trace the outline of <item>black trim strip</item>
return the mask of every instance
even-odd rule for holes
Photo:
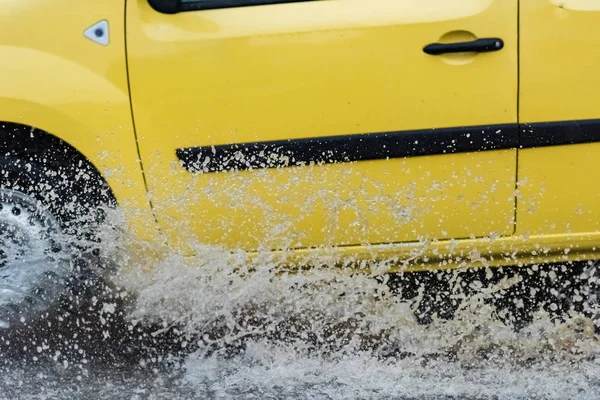
[[[310,1],[317,1],[315,0],[204,0],[198,1],[182,2],[180,11],[192,11],[207,10],[229,8],[234,8],[254,6],[261,6],[281,4],[305,2]]]
[[[192,172],[212,172],[232,170],[242,170],[289,167],[311,164],[324,164],[432,155],[447,154],[516,148],[518,143],[518,131],[517,124],[500,124],[498,125],[461,127],[363,134],[311,138],[186,148],[177,149],[176,154],[183,167]]]
[[[159,12],[167,14],[174,14],[187,11],[197,11],[219,9],[269,5],[293,3],[312,1],[317,1],[315,0],[191,0],[187,1],[175,0],[148,0],[148,2],[153,9]]]
[[[588,120],[579,120],[533,123],[520,124],[520,148],[529,148],[553,146],[578,144],[600,142],[600,119],[592,119]]]

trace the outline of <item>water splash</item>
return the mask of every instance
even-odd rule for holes
[[[527,304],[531,287],[527,277],[542,273],[545,267],[509,270],[450,271],[443,274],[404,274],[397,281],[379,272],[385,268],[373,268],[371,274],[341,269],[325,259],[319,266],[300,273],[287,271],[265,257],[253,261],[243,252],[230,252],[216,247],[196,245],[196,256],[188,259],[165,249],[162,258],[147,266],[147,260],[128,258],[128,244],[117,229],[105,230],[102,239],[102,252],[120,263],[108,286],[111,296],[96,298],[94,311],[77,317],[95,322],[79,332],[79,337],[45,329],[29,335],[14,356],[0,355],[1,385],[9,398],[64,398],[87,393],[102,398],[297,398],[314,399],[371,398],[451,399],[458,398],[566,398],[591,399],[600,396],[600,345],[593,326],[579,313],[552,314],[554,299],[535,310]],[[524,310],[533,311],[527,323],[515,330],[505,311]],[[556,282],[550,288],[564,285],[552,272],[543,275]],[[127,292],[127,302],[113,300]],[[449,306],[453,318],[440,311]]]
[[[281,272],[275,264],[263,263],[251,264],[243,253],[229,253],[217,248],[197,246],[197,257],[189,260],[170,254],[151,272],[133,268],[119,276],[119,283],[137,292],[136,307],[129,316],[135,321],[152,321],[159,324],[156,336],[175,328],[181,335],[177,364],[184,372],[182,384],[212,398],[422,398],[595,398],[599,395],[600,345],[591,321],[578,313],[563,313],[558,320],[548,303],[533,311],[530,319],[520,331],[509,325],[499,305],[507,302],[519,309],[528,308],[516,294],[523,291],[524,278],[518,274],[458,271],[448,272],[444,279],[455,284],[447,291],[462,301],[457,305],[452,320],[433,316],[424,324],[417,312],[425,296],[427,279],[411,281],[412,295],[397,294],[387,279],[362,273],[340,273],[340,268],[326,265],[301,273]],[[497,275],[497,279],[486,282],[480,276]],[[431,295],[442,302],[441,293]],[[522,270],[527,275],[533,273],[531,268]]]

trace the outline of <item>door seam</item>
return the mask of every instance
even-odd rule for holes
[[[149,188],[141,154],[134,113],[130,77],[128,49],[127,32],[127,19],[128,15],[127,10],[128,1],[124,0],[124,37],[125,63],[127,82],[127,86],[130,110],[131,119],[139,164],[146,193],[146,197],[150,208],[151,213],[157,226],[159,226],[157,218],[152,201],[149,195]]]
[[[521,143],[520,109],[520,74],[521,70],[520,63],[520,40],[521,42],[520,27],[521,22],[520,15],[520,0],[517,0],[517,73],[517,82],[516,105],[517,141],[515,167],[515,187],[514,210],[513,235],[517,232],[518,199],[519,181],[519,151]]]

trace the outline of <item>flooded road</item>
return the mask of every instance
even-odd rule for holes
[[[350,274],[325,266],[300,274],[278,272],[267,262],[248,270],[244,256],[205,247],[193,261],[169,254],[150,272],[138,265],[119,272],[112,278],[112,296],[95,298],[94,312],[72,315],[70,325],[61,320],[0,339],[0,399],[190,399],[195,398],[218,399],[516,399],[595,399],[600,398],[600,343],[590,321],[575,313],[558,316],[547,311],[560,307],[550,298],[547,305],[533,309],[527,302],[532,286],[524,277],[539,274],[556,279],[554,275],[540,268],[529,268],[518,280],[512,272],[465,275],[455,272],[393,283],[367,274]],[[531,311],[531,318],[519,328],[512,327],[506,310]],[[452,284],[430,295],[425,289],[433,285],[431,279]],[[119,304],[114,293],[135,293],[134,301]],[[448,319],[442,311],[454,302],[454,318]],[[480,277],[491,274],[498,278],[484,282]],[[459,301],[448,303],[448,296]],[[72,332],[63,326],[77,327]]]
[[[0,380],[3,390],[0,399],[192,399],[196,398],[209,399],[245,398],[250,399],[518,399],[597,399],[600,394],[597,365],[593,363],[581,363],[577,365],[560,364],[519,369],[507,367],[464,369],[452,364],[431,363],[427,365],[416,361],[386,363],[358,355],[353,359],[331,364],[318,359],[297,359],[293,361],[279,351],[255,357],[283,357],[283,359],[259,362],[248,358],[245,363],[210,360],[196,360],[188,362],[185,370],[178,373],[159,373],[137,368],[120,368],[97,366],[82,368],[78,366],[66,371],[61,366],[45,365],[31,365],[13,366],[4,371]]]

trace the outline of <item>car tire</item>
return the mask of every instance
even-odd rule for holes
[[[0,330],[9,330],[21,326],[30,326],[57,312],[59,308],[65,306],[65,299],[73,299],[73,290],[81,290],[81,282],[92,280],[98,282],[99,272],[96,267],[102,263],[90,262],[89,256],[84,260],[83,254],[98,255],[99,245],[96,231],[104,217],[103,206],[107,205],[106,196],[101,195],[106,188],[85,166],[62,163],[37,161],[39,157],[0,156]]]

